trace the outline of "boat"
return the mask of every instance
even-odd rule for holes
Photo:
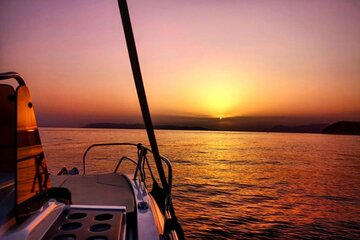
[[[171,189],[172,185],[172,166],[169,159],[160,155],[152,123],[144,87],[126,0],[119,0],[118,3],[137,92],[147,133],[151,147],[147,147],[140,143],[109,143],[93,144],[85,151],[83,159],[82,174],[78,174],[77,168],[70,170],[62,169],[57,176],[49,174],[37,124],[34,109],[29,90],[23,78],[16,72],[0,73],[0,159],[0,238],[5,240],[38,239],[53,239],[57,240],[86,239],[184,239],[184,234],[180,223],[176,216],[172,201]],[[136,157],[120,156],[115,168],[112,172],[104,173],[88,174],[87,155],[96,148],[110,146],[116,146],[132,148]],[[126,162],[133,165],[133,173],[125,173],[118,170]]]

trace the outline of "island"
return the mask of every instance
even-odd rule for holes
[[[360,135],[360,122],[352,121],[339,121],[328,126],[323,129],[322,133],[327,134],[334,134],[353,135]]]

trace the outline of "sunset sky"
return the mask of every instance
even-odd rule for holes
[[[354,0],[275,1],[269,0],[189,0],[173,1],[165,0],[145,1],[129,0],[129,7],[150,108],[156,123],[179,123],[194,119],[215,119],[220,122],[229,119],[269,119],[288,124],[303,124],[341,120],[360,120],[360,1]],[[0,71],[17,71],[24,77],[30,89],[40,126],[79,126],[93,122],[117,122],[134,123],[140,121],[140,109],[137,100],[116,0],[78,1],[32,1],[2,0],[0,4]]]

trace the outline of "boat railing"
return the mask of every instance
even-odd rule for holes
[[[138,155],[137,159],[132,158],[127,156],[122,156],[119,160],[113,172],[113,173],[117,173],[121,165],[125,160],[130,162],[136,165],[133,178],[136,179],[139,173],[140,174],[141,180],[145,182],[145,176],[144,171],[146,164],[152,176],[152,172],[147,156],[148,152],[152,153],[152,150],[139,143],[139,144],[123,142],[124,143],[120,143],[105,143],[93,144],[88,147],[84,153],[83,158],[83,174],[86,175],[86,162],[88,153],[93,149],[97,147],[112,146],[131,146],[136,147],[138,151]],[[172,182],[172,165],[169,159],[162,155],[160,155],[160,159],[166,164],[168,172],[167,180],[170,190],[169,188],[171,194]]]

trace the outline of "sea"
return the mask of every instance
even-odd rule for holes
[[[173,165],[173,201],[177,216],[181,222],[187,239],[360,239],[360,136],[282,133],[161,130],[155,130],[161,154],[169,158]],[[40,128],[43,146],[50,173],[55,174],[64,166],[70,169],[75,166],[82,172],[82,157],[88,146],[96,143],[127,142],[148,144],[145,130],[107,129],[90,129]],[[106,147],[97,153],[95,149],[91,152],[92,157],[87,163],[87,172],[112,171],[123,153]],[[113,159],[107,159],[104,150]]]

